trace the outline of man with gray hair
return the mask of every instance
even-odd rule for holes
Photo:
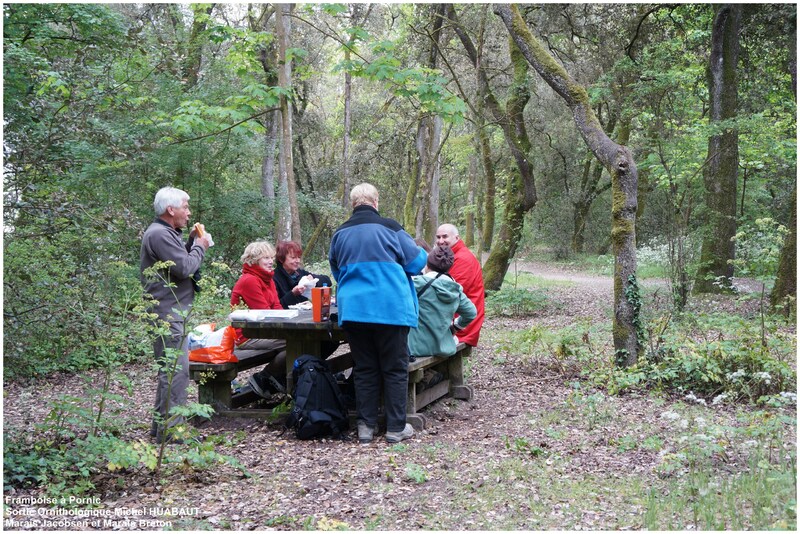
[[[418,302],[412,279],[426,264],[427,255],[397,221],[378,214],[378,190],[366,182],[353,188],[350,195],[353,212],[351,218],[338,228],[332,238],[329,254],[330,267],[337,284],[338,322],[346,332],[354,362],[358,438],[361,443],[371,442],[377,429],[379,407],[382,393],[386,420],[386,442],[394,443],[413,437],[413,428],[406,421],[409,358],[407,341],[410,328],[418,325]]]
[[[458,230],[453,224],[441,224],[437,230],[435,243],[439,246],[449,246],[453,251],[455,258],[454,262],[449,272],[450,276],[463,287],[463,291],[476,307],[477,315],[473,321],[464,329],[455,333],[458,340],[472,346],[477,346],[485,314],[485,291],[481,266],[477,259],[460,238]]]
[[[159,335],[154,342],[154,356],[160,367],[157,378],[155,405],[156,412],[151,429],[151,434],[159,443],[165,440],[180,442],[180,437],[166,435],[165,424],[172,428],[184,421],[178,416],[170,420],[169,412],[172,407],[186,404],[187,396],[186,390],[189,382],[188,333],[185,328],[184,320],[192,305],[196,288],[195,276],[212,241],[209,233],[199,236],[196,228],[190,232],[188,242],[184,244],[181,231],[187,227],[191,213],[188,205],[189,195],[184,191],[171,187],[164,187],[157,192],[153,204],[156,217],[144,233],[140,253],[140,278],[145,291],[154,299],[149,311],[156,314],[159,322],[166,322],[169,326],[169,335]],[[172,262],[171,267],[160,270],[157,277],[145,276],[144,271],[154,266],[158,262]],[[167,349],[176,349],[177,360],[170,360]]]

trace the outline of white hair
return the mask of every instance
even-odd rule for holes
[[[378,190],[371,184],[367,183],[363,183],[356,186],[351,190],[350,197],[352,208],[362,205],[367,205],[374,206],[377,202],[379,198]]]
[[[160,216],[166,212],[168,207],[179,208],[181,207],[184,200],[188,201],[190,197],[185,191],[169,186],[161,188],[156,194],[153,205],[156,216]]]

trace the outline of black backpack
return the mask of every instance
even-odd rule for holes
[[[287,429],[293,428],[298,439],[313,439],[328,436],[341,437],[343,432],[349,428],[349,420],[346,406],[340,390],[333,375],[325,362],[312,355],[302,355],[294,362],[293,373],[294,389],[292,395],[294,402],[294,407],[285,423]]]

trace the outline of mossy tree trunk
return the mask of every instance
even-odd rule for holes
[[[736,216],[738,164],[738,132],[735,127],[721,123],[735,119],[737,111],[737,70],[741,13],[741,4],[716,5],[712,31],[708,77],[711,125],[723,128],[722,132],[709,136],[707,164],[704,171],[705,202],[707,213],[708,228],[702,242],[700,262],[693,291],[697,293],[716,293],[730,290],[734,273],[732,261],[735,256],[735,244],[732,239],[736,233]]]
[[[494,231],[496,212],[495,202],[496,198],[496,176],[487,129],[484,118],[480,116],[480,121],[477,125],[477,140],[480,151],[480,158],[483,171],[485,188],[483,225],[481,231],[482,251],[491,251],[493,244]]]
[[[589,104],[589,98],[585,88],[573,80],[563,67],[553,58],[539,40],[533,36],[516,6],[504,4],[495,6],[494,11],[503,21],[509,33],[525,58],[556,93],[560,95],[571,109],[575,123],[583,139],[596,158],[605,166],[611,177],[612,201],[612,245],[615,258],[614,281],[614,313],[613,336],[616,362],[620,365],[628,366],[637,362],[640,346],[640,300],[636,278],[635,221],[637,206],[637,168],[631,152],[628,148],[611,140],[601,126]]]
[[[770,300],[773,307],[783,306],[785,314],[789,315],[796,310],[796,284],[797,262],[796,250],[797,232],[797,207],[796,202],[797,190],[796,183],[792,195],[791,213],[789,228],[789,232],[786,236],[779,261],[778,271],[776,281],[770,296]],[[796,47],[791,47],[787,68],[792,80],[792,92],[796,101],[797,89]],[[796,42],[797,34],[795,20],[791,43]]]
[[[531,146],[524,123],[523,111],[530,98],[530,90],[527,83],[528,65],[514,42],[509,42],[514,75],[505,110],[500,105],[490,88],[487,75],[480,62],[478,52],[469,36],[459,22],[454,8],[450,3],[447,10],[447,16],[451,21],[456,32],[477,72],[479,91],[486,109],[501,128],[516,165],[515,171],[511,172],[507,181],[503,220],[498,234],[492,245],[491,252],[483,269],[484,285],[487,290],[498,290],[501,286],[511,260],[521,239],[525,213],[535,205],[537,197],[532,167],[529,161]]]
[[[788,317],[796,310],[796,276],[797,264],[796,245],[797,237],[796,224],[796,197],[796,185],[792,195],[791,217],[789,228],[780,256],[777,277],[770,297],[771,307],[776,308],[781,307]]]
[[[281,193],[285,195],[284,200],[288,206],[288,212],[282,208],[276,230],[276,241],[281,239],[285,240],[290,239],[302,244],[300,220],[297,200],[296,183],[294,173],[292,108],[286,95],[282,93],[280,97],[281,119],[281,151],[280,155]],[[279,4],[276,20],[276,32],[278,39],[278,77],[280,86],[287,91],[292,91],[291,59],[287,60],[287,53],[290,47],[291,19],[292,4]]]

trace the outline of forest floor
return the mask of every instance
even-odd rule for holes
[[[92,507],[107,511],[132,510],[126,522],[119,516],[99,528],[106,530],[268,530],[613,530],[644,529],[653,493],[667,494],[676,488],[661,469],[665,456],[679,448],[680,436],[663,415],[668,412],[718,425],[737,425],[742,408],[733,405],[701,406],[682,398],[653,393],[612,396],[579,384],[579,377],[555,371],[543,354],[536,365],[526,364],[507,342],[508,333],[534,326],[555,329],[583,322],[608,325],[612,308],[611,279],[534,263],[519,263],[511,267],[546,281],[541,289],[549,298],[543,310],[525,318],[487,317],[480,343],[465,366],[476,396],[469,402],[446,399],[427,408],[429,427],[401,444],[389,445],[380,437],[366,446],[353,441],[299,441],[275,423],[245,418],[218,419],[197,428],[201,437],[219,452],[234,457],[246,472],[223,463],[198,470],[189,458],[177,465],[168,465],[157,481],[147,472],[108,472],[94,479]],[[64,393],[83,397],[85,385],[72,375],[59,374],[32,388],[6,382],[4,392],[4,422],[6,431],[30,431],[48,415],[48,401]],[[125,397],[130,440],[150,441],[148,433],[154,381],[151,370],[143,364],[125,366],[123,372],[133,384],[133,396],[118,388]],[[5,518],[11,513],[21,518],[41,517],[40,505],[24,503],[26,498],[42,497],[38,490],[6,490]],[[731,451],[723,460],[712,460],[721,478],[732,477],[747,470],[746,456]],[[675,512],[663,529],[697,529],[689,513]],[[186,446],[169,444],[170,456],[178,457]],[[98,530],[86,521],[65,530]],[[722,298],[712,306],[736,308],[736,302]],[[781,446],[795,448],[794,428]],[[596,339],[598,350],[608,351],[610,340]],[[722,528],[752,528],[746,521],[741,525],[723,523]],[[643,286],[658,288],[663,282],[644,282]]]

